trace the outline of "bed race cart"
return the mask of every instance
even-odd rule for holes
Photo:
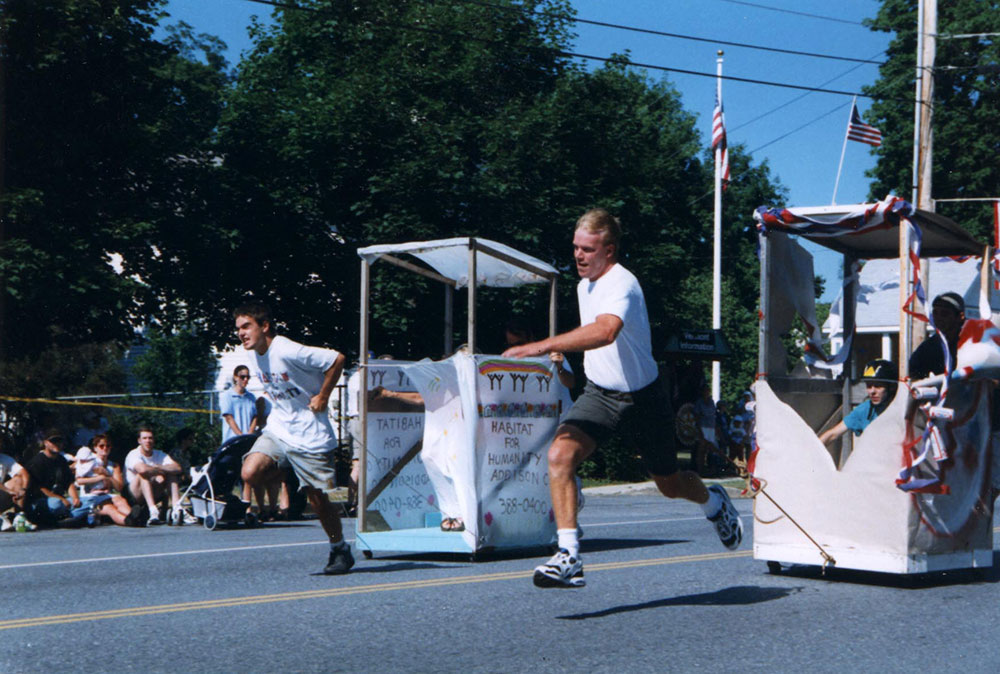
[[[360,378],[358,396],[360,455],[356,544],[368,558],[376,552],[437,552],[476,555],[482,551],[550,545],[556,535],[548,485],[547,452],[563,406],[553,365],[547,358],[516,360],[476,354],[476,286],[513,287],[531,283],[549,284],[549,331],[555,333],[557,271],[550,265],[502,244],[479,238],[455,238],[360,248],[361,274]],[[445,294],[444,354],[452,353],[453,290],[468,287],[466,346],[444,360],[411,362],[369,359],[370,267],[380,261],[443,283]],[[422,406],[376,406],[367,393],[377,387],[394,391],[419,393]],[[442,520],[460,525],[442,529]]]
[[[924,292],[926,259],[944,256],[978,256],[991,261],[990,252],[954,222],[891,197],[877,204],[783,209],[760,208],[755,215],[760,236],[760,310],[758,379],[754,386],[756,422],[754,451],[749,464],[753,487],[762,490],[755,500],[753,558],[766,561],[773,572],[786,563],[905,574],[992,566],[992,460],[990,406],[994,378],[1000,377],[1000,333],[990,321],[997,293],[989,279],[991,264],[982,265],[978,287],[958,289],[966,296],[966,321],[959,340],[957,364],[944,354],[950,376],[909,382],[907,360],[930,324],[930,299]],[[899,300],[884,320],[898,325],[898,339],[882,341],[882,356],[898,364],[901,381],[891,405],[856,438],[848,431],[840,443],[827,449],[816,436],[838,422],[865,398],[864,385],[858,383],[864,350],[855,327],[859,261],[878,258],[899,260]],[[801,237],[843,254],[844,280],[840,313],[845,344],[835,356],[825,353],[813,304],[812,258],[795,239]],[[804,335],[803,360],[791,366],[781,338],[789,332],[797,315]]]

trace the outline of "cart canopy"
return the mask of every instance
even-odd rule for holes
[[[920,229],[920,256],[925,257],[968,255],[982,256],[985,245],[974,238],[953,220],[935,213],[916,209],[906,201],[891,196],[876,204],[839,205],[819,207],[783,208],[759,207],[754,215],[760,231],[775,230],[799,235],[817,244],[857,258],[868,259],[899,257],[899,227],[901,218],[907,218]]]
[[[358,254],[370,264],[381,258],[405,254],[415,257],[454,283],[459,288],[468,286],[469,250],[474,247],[476,251],[476,286],[513,287],[534,283],[547,283],[558,274],[553,266],[504,244],[489,240],[473,237],[459,237],[446,239],[370,246],[358,249]]]

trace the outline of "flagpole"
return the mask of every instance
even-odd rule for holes
[[[849,115],[849,119],[847,127],[845,129],[845,133],[840,160],[836,177],[834,190],[831,202],[831,205],[836,205],[836,200],[843,163],[845,155],[849,132],[852,119],[856,104],[856,96],[852,98],[852,103]]]
[[[722,198],[722,153],[724,149],[721,143],[716,146],[714,154],[715,164],[714,232],[713,243],[713,331],[718,335],[721,328],[721,220]],[[714,402],[720,400],[721,394],[721,365],[718,359],[712,361],[712,397]],[[717,55],[717,99],[720,105],[722,101],[721,93],[722,79],[723,50],[718,50]]]

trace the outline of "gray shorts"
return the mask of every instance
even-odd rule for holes
[[[671,404],[661,381],[659,378],[636,392],[620,392],[602,388],[588,381],[581,396],[577,399],[562,423],[573,426],[592,438],[599,446],[608,440],[616,431],[620,431],[629,447],[638,450],[647,471],[655,476],[667,476],[677,472],[677,461],[674,428],[674,416]]]
[[[326,453],[320,453],[308,452],[292,447],[283,441],[265,431],[254,443],[248,453],[260,453],[272,459],[282,469],[291,467],[299,481],[301,488],[307,486],[320,490],[331,490],[336,488],[335,472],[331,456]]]

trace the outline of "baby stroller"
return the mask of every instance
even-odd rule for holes
[[[228,523],[243,522],[249,527],[257,524],[257,516],[248,510],[249,504],[232,493],[240,476],[243,457],[250,449],[258,436],[254,434],[235,436],[224,442],[200,469],[192,468],[192,482],[180,500],[188,499],[194,516],[200,519],[207,530],[214,530],[218,523]],[[177,519],[170,523],[178,523],[184,513],[174,511],[170,517]]]

